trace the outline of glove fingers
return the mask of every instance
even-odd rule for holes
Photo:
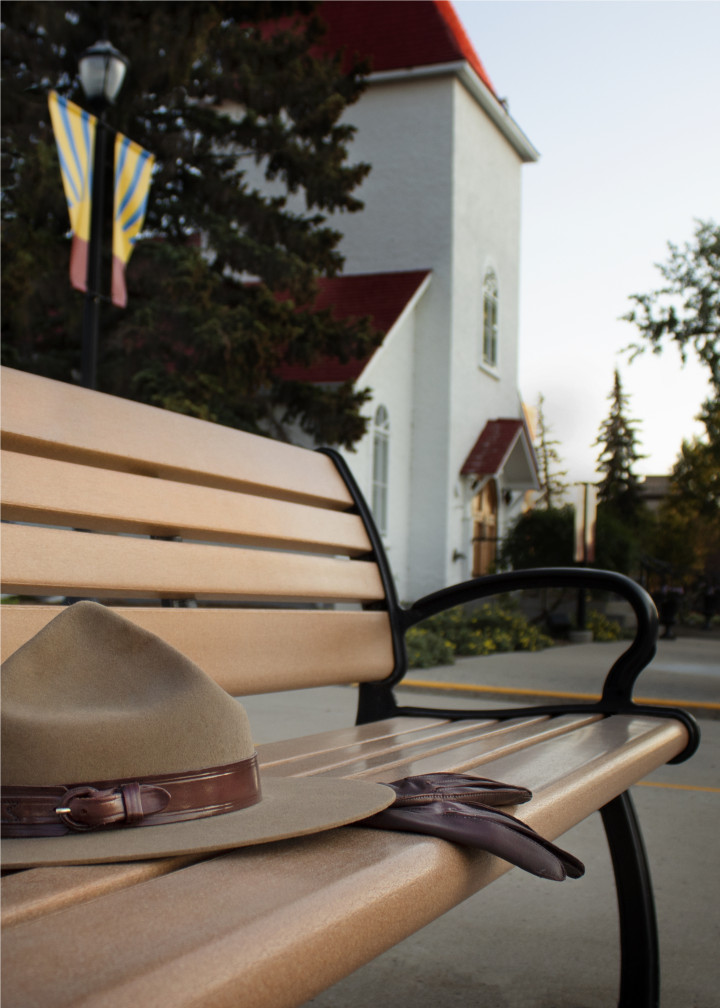
[[[491,808],[470,807],[451,802],[440,801],[429,804],[400,807],[393,806],[358,824],[386,829],[415,832],[438,836],[457,843],[482,848],[541,878],[560,881],[567,877],[578,878],[584,874],[584,867],[580,861],[537,834],[529,827],[513,817]]]

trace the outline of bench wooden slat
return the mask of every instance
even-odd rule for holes
[[[55,1008],[81,1003],[87,1008],[129,1008],[145,1002],[164,1008],[242,1004],[248,1008],[283,1008],[311,997],[505,872],[510,866],[484,852],[470,850],[429,837],[346,828],[328,834],[232,852],[108,894],[6,929],[3,940],[6,971],[12,969],[13,985],[5,990],[4,1008]],[[548,838],[557,837],[661,761],[671,758],[685,746],[686,730],[677,722],[620,716],[608,718],[494,761],[491,776],[531,786],[535,798],[522,808],[522,818]],[[90,988],[81,963],[90,961],[103,964]],[[151,924],[161,918],[161,930]]]
[[[369,611],[139,608],[121,606],[117,611],[126,618],[163,638],[194,661],[232,695],[249,695],[310,686],[352,683],[386,678],[394,668],[388,613]],[[46,605],[4,605],[0,613],[2,620],[1,644],[3,661],[58,614],[62,607]]]
[[[107,894],[114,891],[132,886],[171,872],[198,860],[193,855],[171,858],[161,858],[137,862],[75,866],[48,869],[33,869],[8,875],[2,882],[2,927],[7,928]]]
[[[372,601],[384,598],[382,582],[374,563],[241,548],[146,540],[48,528],[7,524],[3,530],[2,583],[4,591],[17,594],[66,595],[91,595],[104,597],[240,599],[259,599],[277,601]]]
[[[405,775],[433,772],[439,761],[452,772],[463,772],[490,759],[497,759],[515,751],[529,748],[546,739],[559,737],[600,719],[600,715],[569,715],[552,719],[540,716],[501,723],[486,721],[456,723],[446,732],[430,732],[423,738],[416,735],[365,745],[361,752],[353,752],[352,748],[297,757],[281,767],[268,768],[268,772],[278,776],[324,774],[391,781]]]
[[[2,367],[2,431],[4,448],[29,454],[86,463],[106,468],[216,487],[345,509],[353,504],[347,489],[329,457],[218,425],[213,425],[211,439],[205,421]]]
[[[411,718],[399,717],[307,736],[261,744],[262,771],[280,776],[296,774],[295,764],[299,760],[303,760],[311,754],[319,759],[342,753],[354,753],[361,758],[368,752],[381,750],[392,751],[399,745],[413,746],[451,737],[455,738],[477,730],[478,723],[489,727],[498,725],[497,720],[489,718],[485,721],[449,721],[445,719]]]
[[[162,536],[179,536],[190,539],[312,551],[329,554],[358,555],[369,552],[372,547],[359,516],[222,490],[118,472],[2,451],[2,495],[4,519],[96,530]]]
[[[452,721],[440,720],[415,727],[412,731],[384,733],[366,733],[361,742],[352,738],[359,728],[369,728],[390,723],[383,721],[355,727],[344,732],[336,730],[320,735],[270,743],[262,745],[263,771],[277,776],[326,773],[350,776],[353,771],[352,762],[357,759],[361,768],[367,768],[366,761],[371,758],[376,761],[384,756],[387,761],[394,763],[398,755],[405,760],[412,758],[412,752],[441,754],[470,740],[516,733],[523,730],[529,725],[548,721],[543,717],[502,722],[488,716],[484,719]],[[342,762],[349,769],[337,771],[331,768]],[[395,723],[413,724],[408,718],[396,718]]]

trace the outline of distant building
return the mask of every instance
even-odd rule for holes
[[[440,0],[333,1],[321,3],[318,13],[329,24],[325,47],[369,56],[372,66],[368,90],[346,116],[358,128],[351,159],[371,163],[372,172],[357,193],[365,204],[364,212],[338,217],[346,275],[323,283],[319,302],[343,314],[370,314],[386,338],[369,360],[350,362],[326,361],[296,376],[330,382],[350,379],[372,390],[367,436],[346,457],[375,514],[402,597],[408,599],[487,570],[494,564],[497,541],[523,505],[527,491],[539,489],[535,457],[518,390],[518,327],[521,165],[535,161],[538,155],[498,97],[451,4]]]
[[[668,494],[670,486],[670,477],[666,475],[650,475],[644,477],[639,486],[639,492],[641,501],[652,511],[657,511],[662,501]]]

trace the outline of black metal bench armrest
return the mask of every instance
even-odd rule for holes
[[[636,680],[655,655],[658,635],[658,617],[653,601],[644,589],[628,577],[614,572],[582,568],[540,568],[502,573],[466,581],[423,597],[408,608],[398,610],[396,617],[403,632],[432,615],[465,603],[517,590],[559,587],[613,592],[626,600],[632,607],[636,620],[635,636],[629,646],[613,664],[606,677],[600,699],[594,702],[574,703],[557,703],[524,707],[461,710],[397,706],[391,687],[401,681],[404,671],[400,669],[385,683],[363,685],[357,720],[373,720],[380,716],[441,716],[456,720],[485,716],[503,719],[530,715],[593,712],[605,714],[640,714],[676,718],[684,724],[688,732],[688,746],[670,762],[682,762],[694,753],[699,743],[699,731],[695,718],[679,708],[634,703],[632,694]]]
[[[439,612],[476,600],[518,590],[561,587],[614,592],[630,603],[636,618],[635,636],[630,645],[616,661],[607,675],[601,700],[612,707],[630,702],[635,680],[656,654],[658,630],[658,617],[653,601],[644,589],[628,577],[614,572],[584,568],[538,568],[514,571],[469,580],[436,592],[419,600],[401,614],[405,630]]]

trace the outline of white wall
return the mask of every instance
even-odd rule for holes
[[[346,258],[345,273],[389,271],[431,268],[449,258],[451,245],[452,171],[452,77],[371,84],[359,102],[347,110],[345,118],[358,129],[350,151],[350,161],[363,161],[372,164],[372,171],[355,193],[366,205],[360,213],[335,216],[334,223],[345,234],[340,249]]]
[[[453,392],[451,410],[450,471],[457,474],[488,419],[518,416],[518,323],[521,186],[521,159],[458,80],[454,84],[453,131],[453,341],[451,375]],[[498,357],[496,369],[482,365],[483,283],[487,268],[492,268],[498,280]],[[453,500],[459,502],[448,511],[448,541],[469,557],[471,525],[465,518],[469,495],[456,478]],[[450,581],[467,572],[463,562],[446,571]],[[499,488],[501,525],[503,521],[502,483]]]
[[[384,405],[388,412],[390,426],[389,445],[388,520],[387,532],[383,538],[399,597],[403,600],[409,600],[407,574],[408,566],[409,530],[407,518],[407,508],[411,493],[411,471],[413,426],[412,395],[416,325],[416,311],[411,309],[397,324],[369,364],[358,383],[360,387],[370,386],[373,390],[373,396],[362,412],[370,421],[368,433],[353,452],[343,452],[369,504],[372,500],[373,435],[372,420],[378,405]]]
[[[362,213],[334,218],[344,236],[341,246],[348,273],[432,268],[434,280],[415,311],[414,371],[393,353],[373,360],[361,383],[379,383],[374,403],[382,401],[387,383],[400,384],[412,400],[410,463],[400,464],[407,497],[401,503],[399,484],[391,502],[390,555],[405,598],[414,598],[467,575],[462,562],[452,560],[454,550],[470,554],[471,524],[467,521],[468,491],[458,472],[488,418],[518,415],[517,377],[519,224],[521,159],[454,74],[371,84],[359,103],[345,115],[358,129],[350,157],[371,163],[371,173],[356,194],[366,202]],[[499,356],[497,369],[490,371],[479,366],[483,316],[482,279],[488,264],[494,268],[499,284]],[[365,493],[370,493],[366,457],[372,442],[347,457]]]
[[[406,599],[439,587],[438,571],[443,571],[447,549],[445,534],[449,476],[447,447],[449,435],[450,371],[449,351],[452,323],[452,149],[453,77],[449,77],[371,84],[359,103],[349,109],[345,117],[359,129],[352,147],[352,159],[370,162],[372,171],[356,194],[366,203],[361,214],[336,217],[335,222],[345,235],[341,247],[348,273],[424,269],[433,269],[433,281],[415,309],[414,366],[401,375],[394,362],[381,379],[393,383],[413,381],[407,391],[412,402],[411,433],[403,479],[407,479],[407,492],[403,501],[393,494],[393,515],[398,508],[396,523],[408,545],[398,549],[395,531],[391,532],[390,553]],[[401,552],[408,556],[401,574]],[[380,381],[380,366],[371,373]]]

